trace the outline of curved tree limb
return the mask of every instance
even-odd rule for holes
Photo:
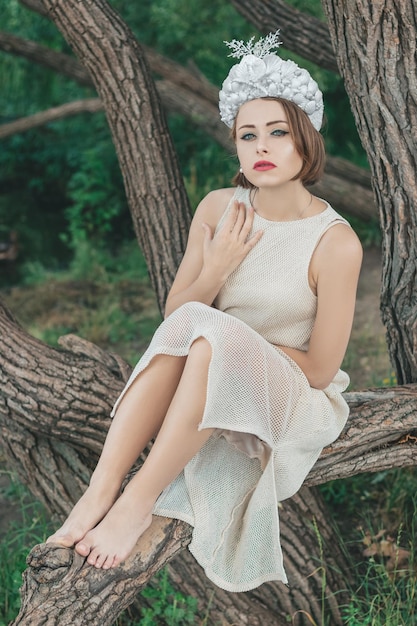
[[[25,132],[34,128],[45,125],[51,122],[66,118],[66,117],[86,112],[94,113],[104,108],[99,98],[92,98],[75,101],[51,108],[35,114],[21,118],[6,124],[0,125],[0,139],[6,138],[17,133]]]
[[[338,68],[327,24],[312,16],[298,10],[282,0],[231,0],[231,3],[241,15],[257,28],[261,33],[265,34],[280,29],[284,47],[309,60],[319,66],[338,73]]]
[[[20,4],[21,4],[27,8],[43,16],[48,17],[48,11],[44,4],[43,4],[42,0],[19,0]]]

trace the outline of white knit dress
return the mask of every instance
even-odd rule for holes
[[[216,298],[215,308],[196,302],[186,303],[171,314],[158,328],[148,349],[136,366],[113,411],[112,416],[126,390],[156,354],[187,355],[191,345],[199,337],[206,337],[212,348],[206,404],[200,428],[216,428],[215,432],[177,478],[160,496],[153,511],[157,515],[181,519],[194,527],[190,550],[212,581],[221,588],[235,592],[248,591],[271,579],[287,582],[279,538],[278,502],[296,493],[324,447],[337,438],[347,421],[348,407],[341,394],[350,382],[348,376],[340,370],[325,391],[311,388],[301,369],[272,343],[306,351],[315,318],[317,301],[308,284],[308,269],[313,252],[323,234],[332,226],[346,221],[328,205],[323,212],[314,216],[290,222],[269,221],[255,214],[253,231],[264,230],[263,236],[240,265],[230,276]],[[248,191],[238,187],[234,197],[249,205]],[[230,203],[220,223],[230,208]]]

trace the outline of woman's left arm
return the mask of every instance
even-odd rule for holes
[[[323,390],[330,384],[342,363],[350,336],[355,308],[356,293],[362,258],[362,247],[354,231],[347,225],[339,224],[330,228],[322,237],[313,255],[310,265],[309,276],[310,285],[317,293],[317,313],[307,352],[283,346],[278,347],[295,361],[303,371],[312,387]]]

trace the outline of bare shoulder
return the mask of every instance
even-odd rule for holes
[[[349,261],[356,261],[360,263],[362,261],[363,251],[362,246],[358,237],[352,228],[348,224],[338,223],[333,226],[326,231],[321,240],[318,247],[321,253],[326,256],[330,255],[332,258]]]
[[[235,192],[235,188],[223,188],[209,192],[200,202],[196,210],[195,217],[201,222],[205,222],[212,226],[216,226],[233,196]]]
[[[333,281],[342,282],[346,280],[350,280],[357,281],[362,263],[363,251],[362,246],[358,237],[352,228],[348,224],[338,223],[329,228],[320,240],[312,259],[310,270],[313,284],[317,285],[319,276],[323,278],[326,276]]]

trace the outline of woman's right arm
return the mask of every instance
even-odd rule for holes
[[[253,209],[246,209],[244,205],[236,202],[231,209],[220,229],[215,234],[215,229],[233,194],[234,189],[220,189],[210,193],[202,200],[197,209],[190,228],[187,246],[185,253],[166,301],[165,317],[186,302],[195,301],[201,302],[210,306],[231,272],[236,268],[258,241],[262,235],[261,231],[248,238],[253,222]]]

